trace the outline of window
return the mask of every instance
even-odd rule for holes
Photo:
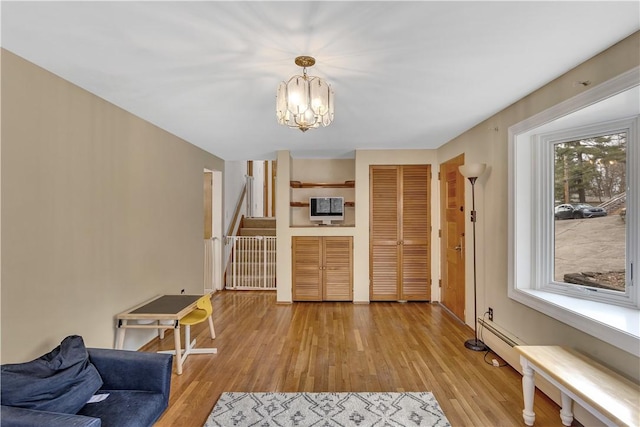
[[[640,296],[637,290],[638,274],[632,271],[640,264],[639,248],[640,232],[639,216],[640,185],[640,145],[638,134],[640,68],[615,78],[511,127],[509,131],[509,206],[509,297],[611,344],[636,354],[640,344]]]
[[[547,199],[551,200],[552,208],[546,214],[540,211],[542,231],[549,238],[540,240],[542,258],[539,262],[537,270],[541,271],[540,280],[534,284],[536,288],[582,298],[622,305],[636,306],[634,288],[626,283],[631,283],[632,257],[627,256],[627,238],[629,225],[621,213],[626,212],[627,192],[627,139],[635,140],[635,119],[627,119],[585,127],[568,129],[547,134],[533,136],[541,157],[550,163],[549,167],[534,168],[534,181],[539,182]],[[542,176],[548,171],[551,176]]]

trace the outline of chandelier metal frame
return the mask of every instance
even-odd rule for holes
[[[297,56],[294,63],[303,68],[303,75],[293,75],[287,82],[281,82],[278,87],[276,97],[276,112],[278,123],[288,127],[301,130],[302,132],[331,124],[334,117],[334,92],[330,85],[324,80],[319,77],[307,75],[307,68],[315,65],[316,59],[310,56]]]

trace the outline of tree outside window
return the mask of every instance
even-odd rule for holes
[[[627,132],[617,132],[569,141],[554,143],[554,165],[555,233],[554,280],[558,282],[618,292],[625,292],[626,238],[626,228],[624,218],[626,210],[626,186]]]

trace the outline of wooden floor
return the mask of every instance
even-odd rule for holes
[[[296,303],[289,305],[276,304],[275,292],[221,291],[212,297],[217,338],[211,342],[206,322],[193,328],[192,333],[198,340],[197,346],[218,347],[218,354],[189,356],[185,363],[183,375],[172,375],[170,406],[155,426],[202,426],[221,393],[226,391],[249,392],[408,391],[432,391],[453,426],[524,426],[521,414],[522,409],[521,376],[510,367],[497,368],[485,362],[484,353],[467,350],[463,344],[474,332],[437,304],[421,303],[372,303],[366,306],[347,303]],[[536,390],[535,402],[536,426],[560,426],[559,407]],[[142,349],[146,352],[173,348],[173,338],[169,332],[162,342],[156,338]]]

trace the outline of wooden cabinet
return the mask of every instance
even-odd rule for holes
[[[353,301],[353,239],[349,236],[293,236],[292,241],[292,265],[293,301]]]
[[[370,166],[370,300],[431,300],[430,234],[431,227],[430,204],[431,171],[429,165],[395,165],[391,166]]]

